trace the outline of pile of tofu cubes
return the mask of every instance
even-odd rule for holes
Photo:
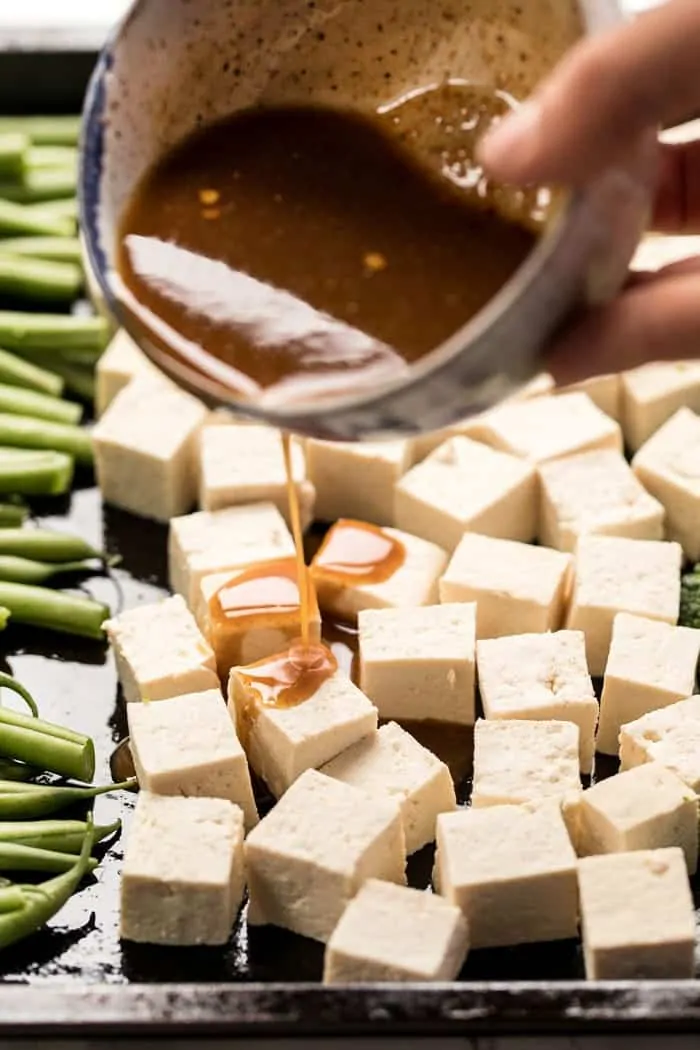
[[[121,335],[100,363],[95,455],[104,500],[169,524],[170,598],[123,612],[108,624],[128,713],[131,746],[141,788],[123,870],[122,931],[126,939],[163,944],[224,944],[248,892],[247,923],[276,925],[326,944],[325,981],[444,980],[456,978],[469,950],[581,937],[589,978],[689,977],[693,974],[694,916],[689,880],[697,865],[700,774],[700,697],[694,696],[700,631],[678,626],[681,564],[700,552],[700,363],[654,365],[560,393],[541,380],[523,396],[447,432],[414,441],[345,445],[314,441],[296,443],[294,468],[305,524],[349,519],[372,523],[403,543],[406,559],[385,582],[327,587],[322,560],[311,565],[321,615],[348,621],[359,630],[359,683],[339,670],[296,708],[259,705],[243,739],[236,729],[253,702],[244,665],[282,650],[298,632],[298,609],[283,630],[254,630],[237,642],[243,666],[232,666],[208,614],[210,597],[249,565],[293,557],[279,433],[216,415],[163,380]],[[473,786],[469,805],[458,805],[449,768],[402,726],[419,721],[474,728]],[[435,843],[434,892],[406,886],[406,857]],[[260,820],[250,770],[264,783],[276,802]],[[620,773],[596,780],[595,752],[621,759]],[[600,703],[592,679],[603,679]]]

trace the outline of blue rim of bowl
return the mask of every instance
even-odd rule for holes
[[[99,232],[99,217],[104,149],[104,114],[106,102],[106,78],[113,65],[115,47],[134,10],[133,6],[112,31],[98,59],[86,92],[81,130],[78,193],[80,222],[89,263],[109,310],[123,328],[161,370],[203,400],[283,428],[287,425],[294,427],[302,417],[315,422],[320,436],[323,419],[336,414],[378,411],[390,404],[394,397],[408,394],[431,377],[445,376],[452,362],[469,346],[475,373],[483,366],[485,355],[492,348],[484,337],[497,321],[516,311],[528,294],[543,269],[563,250],[579,214],[586,206],[585,194],[576,192],[571,194],[550,226],[514,274],[476,316],[444,342],[411,366],[408,374],[396,380],[390,380],[365,395],[337,396],[318,401],[290,404],[288,411],[268,408],[258,409],[254,403],[232,397],[223,387],[157,349],[134,324],[128,312],[115,294],[107,276],[110,270]],[[522,374],[523,359],[514,353],[512,360],[512,374],[508,376],[514,390],[530,376]],[[495,403],[504,395],[500,392],[491,403]]]

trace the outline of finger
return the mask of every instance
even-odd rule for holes
[[[626,370],[650,361],[663,360],[677,360],[700,357],[700,276],[697,270],[660,278],[631,287],[609,306],[592,312],[563,337],[551,354],[547,366],[558,383],[567,384],[597,375]]]
[[[580,185],[623,157],[648,129],[681,121],[700,101],[700,4],[695,0],[671,0],[663,6],[611,32],[581,42],[569,54],[529,102],[499,124],[482,142],[480,158],[494,178],[511,183],[560,183]]]
[[[700,232],[700,140],[684,144],[664,147],[661,157],[660,174],[654,213],[652,228],[660,232],[673,233],[689,233]]]

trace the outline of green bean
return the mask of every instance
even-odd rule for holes
[[[72,263],[55,262],[39,259],[28,259],[21,256],[14,256],[4,251],[0,255],[0,294],[32,301],[53,303],[64,302],[70,305],[78,296],[83,284],[82,268]]]
[[[0,707],[0,754],[61,776],[71,777],[88,783],[93,779],[95,766],[94,744],[90,738],[79,734],[70,734],[59,727],[36,718],[31,718]]]
[[[65,872],[71,870],[75,863],[75,856],[67,853],[29,846],[20,843],[0,842],[0,871]],[[98,862],[90,857],[88,864],[88,872],[92,872],[97,866]]]
[[[36,821],[16,821],[0,822],[0,842],[11,842],[67,854],[79,853],[88,827],[87,822],[76,820],[54,820],[48,819]],[[112,824],[94,827],[94,839],[95,845],[113,835],[121,829],[121,821],[117,820]]]
[[[0,888],[0,913],[4,914],[18,910],[24,907],[25,899],[21,889],[16,886],[11,885]]]
[[[23,782],[29,780],[41,771],[22,763],[9,759],[0,758],[0,779]]]
[[[11,616],[10,611],[6,608],[0,606],[0,630],[4,630],[6,628]]]
[[[7,237],[24,235],[58,237],[65,236],[69,237],[74,234],[74,227],[70,218],[56,213],[41,211],[4,199],[0,199],[0,236]]]
[[[44,202],[71,197],[77,192],[77,170],[62,168],[38,168],[26,170],[21,181],[16,182],[8,181],[0,182],[0,197],[23,204]]]
[[[27,558],[56,563],[78,561],[86,559],[96,559],[105,560],[105,553],[92,546],[79,536],[53,530],[37,528],[19,529],[21,528],[0,530],[0,555],[12,555],[23,558]]]
[[[57,398],[34,391],[0,383],[0,413],[7,413],[21,415],[69,425],[77,425],[80,421],[84,409],[77,403]]]
[[[78,152],[76,148],[70,146],[56,145],[50,145],[30,146],[28,141],[25,137],[26,146],[23,161],[27,168],[35,169],[59,168],[73,170],[77,170],[78,158]],[[0,132],[0,143],[3,137]]]
[[[0,133],[17,133],[27,136],[33,145],[46,145],[77,146],[79,139],[81,118],[77,116],[60,116],[13,116],[0,118]]]
[[[94,574],[95,568],[92,562],[84,560],[61,563],[52,563],[17,557],[10,555],[0,555],[0,581],[11,582],[32,585],[42,585],[49,582],[57,576],[62,575],[79,573],[86,574]]]
[[[56,451],[63,452],[74,457],[77,462],[90,465],[93,461],[93,452],[92,439],[89,431],[78,426],[52,422],[34,417],[0,413],[0,445],[7,447]]]
[[[29,148],[29,140],[27,136],[18,132],[0,132],[0,178],[6,178],[12,180],[22,180],[25,170],[25,157]]]
[[[31,693],[13,676],[4,672],[0,672],[0,688],[6,688],[18,695],[22,698],[32,714],[32,718],[38,718],[38,706]]]
[[[12,354],[0,349],[0,382],[9,385],[33,390],[57,397],[63,393],[64,381],[59,375],[34,364],[23,360]]]
[[[60,218],[64,220],[69,228],[70,234],[75,234],[79,211],[77,198],[73,195],[72,197],[26,205],[27,210],[34,212],[39,215],[50,216],[54,218]]]
[[[6,238],[0,241],[0,252],[6,252],[23,257],[45,259],[51,261],[72,263],[82,265],[82,251],[79,239],[75,237],[27,236],[23,237]]]
[[[60,495],[68,492],[72,484],[74,465],[72,457],[60,452],[32,450],[0,447],[0,494],[43,495]]]
[[[7,528],[11,528],[22,525],[26,520],[28,516],[28,509],[25,505],[12,503],[0,503],[0,529]]]
[[[93,835],[91,826],[83,841],[81,852],[69,870],[36,886],[21,886],[25,902],[23,907],[0,915],[0,948],[9,946],[37,931],[59,911],[77,889],[81,881],[90,870]]]
[[[66,363],[62,360],[58,361],[51,360],[51,371],[60,377],[64,383],[66,390],[90,404],[95,401],[96,384],[94,372],[94,364],[89,367]]]
[[[0,582],[0,604],[8,609],[14,622],[45,628],[97,640],[104,639],[103,624],[109,616],[108,607],[90,598],[75,596],[40,587],[14,583]]]
[[[6,349],[15,350],[25,347],[78,349],[102,351],[106,345],[110,334],[110,324],[105,318],[94,316],[78,316],[55,314],[0,311],[0,342]]]
[[[138,785],[134,779],[113,784],[89,787],[67,786],[56,786],[36,784],[21,784],[10,781],[0,781],[0,821],[17,820],[28,820],[45,817],[74,805],[91,800],[100,795],[119,790],[132,790]]]

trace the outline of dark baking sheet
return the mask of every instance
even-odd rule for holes
[[[227,949],[159,949],[120,944],[117,933],[119,873],[123,843],[116,841],[92,880],[69,903],[47,930],[0,956],[0,1040],[22,1037],[32,1046],[40,1036],[81,1039],[129,1035],[226,1037],[237,1034],[337,1037],[366,1032],[388,1035],[468,1035],[677,1031],[696,1031],[700,1025],[700,982],[609,985],[584,983],[580,947],[574,942],[472,954],[457,984],[434,987],[393,986],[343,990],[320,988],[322,947],[279,930],[248,929],[240,920]],[[70,723],[94,736],[99,757],[98,777],[109,777],[109,752],[125,730],[113,661],[104,646],[12,627],[0,636],[1,661],[38,696],[44,716]],[[103,506],[90,478],[83,478],[69,500],[36,506],[36,517],[44,524],[70,529],[124,558],[112,576],[91,581],[89,590],[114,608],[155,600],[164,593],[166,574],[166,529]],[[53,39],[42,52],[0,53],[0,112],[76,112],[94,56],[66,39]],[[121,816],[128,822],[134,799],[123,795],[117,799],[99,799],[98,820]],[[409,874],[414,885],[428,886],[432,861],[430,849],[411,859]]]

